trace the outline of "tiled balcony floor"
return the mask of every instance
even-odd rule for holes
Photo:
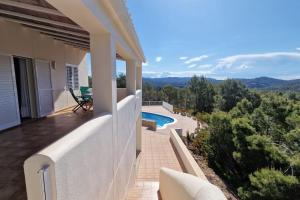
[[[80,109],[77,113],[73,113],[70,109],[64,111],[58,112],[53,115],[46,118],[26,123],[20,126],[0,132],[0,200],[26,200],[26,192],[23,168],[23,164],[26,159],[32,155],[65,135],[93,117],[92,111],[82,112]]]
[[[127,197],[127,200],[157,200],[161,199],[158,192],[159,188],[159,172],[161,167],[165,167],[173,169],[179,171],[184,171],[177,157],[171,144],[169,134],[160,133],[147,130],[143,127],[142,146],[142,150],[140,154],[140,161],[136,179],[135,187],[131,189]]]
[[[136,179],[138,181],[159,181],[159,172],[161,167],[165,167],[173,169],[178,171],[182,171],[182,168],[179,162],[171,144],[170,140],[170,136],[167,134],[161,134],[151,131],[147,130],[143,127],[142,145],[142,149],[138,172]]]

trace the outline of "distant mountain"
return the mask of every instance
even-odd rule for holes
[[[247,86],[247,87],[252,88],[266,90],[275,90],[284,91],[288,90],[292,91],[296,91],[300,92],[300,79],[290,80],[284,80],[267,77],[258,77],[260,78],[246,79],[237,79],[235,80],[239,80]],[[162,87],[166,85],[171,85],[175,87],[185,87],[188,83],[191,78],[189,77],[166,77],[162,78],[143,78],[144,83],[146,83],[150,84],[155,87]],[[213,84],[217,84],[222,82],[222,80],[219,80],[211,78],[206,78]]]
[[[265,77],[258,77],[260,78],[246,79],[237,79],[244,83],[247,87],[252,88],[256,88],[260,89],[268,88],[272,87],[279,86],[288,82],[289,81],[277,79],[273,78]]]
[[[171,85],[175,87],[182,87],[186,86],[188,82],[191,78],[189,77],[165,77],[163,78],[143,78],[144,83],[149,83],[151,85],[155,87],[162,87],[166,85]]]

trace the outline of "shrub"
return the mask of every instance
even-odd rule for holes
[[[203,113],[197,113],[196,116],[197,120],[203,122],[209,123],[210,119],[210,114],[202,112]]]
[[[208,139],[209,141],[209,134],[208,130],[199,130],[198,129],[197,134],[193,141],[192,146],[194,153],[207,157],[207,153],[209,150]]]
[[[281,171],[279,171],[272,169],[262,169],[249,176],[250,182],[250,186],[242,187],[238,189],[239,196],[244,200],[250,200],[254,199],[265,200],[285,200],[300,199],[300,188],[299,182],[296,177],[292,176],[288,176],[284,175]]]

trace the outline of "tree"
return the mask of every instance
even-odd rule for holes
[[[117,77],[117,88],[126,88],[126,75],[122,73]]]
[[[265,114],[261,108],[256,108],[250,117],[251,119],[252,124],[255,128],[259,133],[269,135],[269,131],[271,127],[271,122],[269,116]]]
[[[150,84],[146,83],[142,86],[143,91],[142,96],[143,94],[143,101],[153,101],[157,100],[157,92]]]
[[[228,111],[235,107],[238,102],[244,98],[247,97],[249,91],[248,90],[245,85],[244,85],[239,81],[230,79],[226,79],[220,86],[220,94],[222,98],[224,101],[224,103],[220,109],[224,111]]]
[[[236,107],[233,108],[230,112],[231,115],[235,118],[241,117],[245,115],[250,115],[253,111],[253,106],[251,102],[246,99],[243,99],[243,100],[237,103]]]
[[[188,83],[188,87],[190,91],[194,96],[195,98],[193,103],[194,107],[194,110],[196,110],[196,103],[198,100],[198,95],[199,87],[198,82],[199,84],[199,79],[195,74],[190,80]]]
[[[249,176],[250,181],[250,185],[239,189],[239,196],[244,200],[250,200],[254,199],[265,200],[283,200],[300,199],[300,188],[299,181],[296,177],[292,176],[286,176],[280,171],[272,169],[262,169]]]
[[[248,174],[249,170],[248,172],[249,167],[253,167],[248,165],[253,163],[249,160],[248,147],[247,137],[256,134],[256,132],[254,128],[250,125],[250,121],[248,118],[244,117],[243,118],[239,118],[231,120],[232,125],[232,129],[233,137],[232,139],[235,147],[235,152],[233,152],[233,156],[234,158],[239,164],[243,169],[244,171],[248,171],[245,173]],[[244,175],[244,172],[240,173]],[[249,164],[248,160],[249,161],[251,162]]]
[[[214,105],[214,100],[215,92],[214,88],[203,76],[199,78],[197,76],[193,76],[189,83],[189,87],[191,91],[195,96],[196,97],[195,102],[195,107],[196,111],[201,112],[205,112],[210,113],[213,111]]]
[[[173,104],[174,101],[177,97],[177,93],[176,89],[172,86],[171,85],[167,85],[163,87],[162,90],[165,95],[166,98],[164,100],[169,103]]]
[[[219,173],[226,177],[226,179],[234,181],[235,179],[239,179],[239,174],[236,167],[236,163],[232,155],[235,150],[235,147],[233,141],[231,118],[227,113],[221,112],[216,112],[211,115],[209,126],[208,131],[209,129],[209,137],[207,141],[207,146],[210,148],[207,148],[208,152],[207,152],[209,164],[213,166]]]

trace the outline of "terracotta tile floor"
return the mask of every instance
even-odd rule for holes
[[[170,138],[169,134],[164,134],[147,130],[143,127],[142,146],[142,151],[139,156],[140,156],[139,166],[137,174],[136,179],[135,187],[131,189],[127,197],[127,200],[156,200],[160,199],[158,192],[159,186],[158,182],[159,180],[159,172],[161,167],[165,167],[173,169],[179,171],[183,171],[181,165],[178,160],[173,148],[170,142]]]
[[[135,186],[130,192],[127,198],[127,200],[135,200],[139,199],[144,200],[161,200],[161,198],[159,192],[158,193],[159,188],[159,184],[158,182],[154,182],[148,181],[147,182],[143,181],[138,181],[140,182],[136,182]]]
[[[32,155],[65,135],[93,117],[92,111],[85,112],[79,111],[75,114],[69,109],[64,111],[56,113],[53,115],[46,118],[34,121],[28,122],[20,126],[0,132],[0,200],[27,200],[23,168],[23,164],[26,159]]]
[[[159,171],[161,167],[165,167],[173,169],[178,171],[182,171],[182,168],[178,160],[176,155],[170,142],[170,136],[167,134],[159,134],[155,132],[147,130],[143,128],[142,145],[142,149],[138,172],[136,179],[138,181],[159,181]]]

